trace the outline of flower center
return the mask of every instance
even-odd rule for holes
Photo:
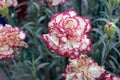
[[[73,28],[74,25],[73,24],[72,20],[67,21],[67,24],[64,26],[67,28]]]

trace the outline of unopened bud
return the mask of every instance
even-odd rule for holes
[[[110,37],[113,38],[116,32],[117,28],[117,27],[114,23],[110,22],[109,22],[105,25],[104,29],[105,33]]]

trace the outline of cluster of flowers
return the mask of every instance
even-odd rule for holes
[[[91,51],[91,41],[92,40],[88,39],[88,34],[91,30],[90,19],[79,16],[78,15],[75,11],[71,10],[66,11],[61,13],[56,13],[53,17],[48,24],[49,32],[48,34],[44,34],[42,37],[43,41],[45,42],[47,46],[53,53],[57,53],[61,56],[70,56],[69,61],[70,62],[67,66],[65,72],[64,71],[63,75],[65,78],[65,80],[95,80],[101,77],[101,75],[105,73],[106,71],[96,63],[90,58],[86,55],[82,54],[79,54],[79,52],[86,52]],[[120,77],[112,77],[105,75],[103,79],[104,80],[120,80]]]
[[[88,34],[91,30],[90,20],[89,18],[85,18],[81,16],[79,16],[76,12],[72,10],[70,10],[60,13],[56,13],[53,17],[48,24],[49,32],[48,34],[44,34],[42,37],[42,38],[45,42],[47,45],[50,50],[51,48],[51,52],[56,53],[61,56],[70,56],[69,61],[70,62],[67,66],[65,71],[63,74],[63,75],[65,78],[65,80],[96,80],[96,78],[99,78],[103,73],[104,75],[103,80],[120,80],[120,77],[116,76],[110,76],[112,75],[108,73],[107,74],[105,70],[96,63],[89,57],[88,56],[83,54],[79,54],[79,52],[86,52],[91,51],[91,41],[88,37]],[[13,26],[6,24],[4,27],[1,23],[0,26],[0,59],[6,58],[10,58],[13,56],[14,50],[15,48],[22,47],[27,47],[27,42],[26,44],[23,40],[25,39],[26,35],[24,32],[17,27],[11,27]],[[17,2],[16,0],[0,0],[0,9],[4,8],[5,7],[16,7],[18,3]],[[54,6],[60,5],[66,2],[65,1],[65,0],[38,0],[41,2],[46,1],[47,3],[51,3],[53,7]],[[108,24],[110,25],[105,25],[110,27],[113,24]],[[114,33],[114,27],[112,30],[112,33]],[[105,29],[105,30],[107,33],[110,29],[109,30]]]
[[[7,58],[11,58],[13,56],[14,50],[15,48],[22,47],[27,47],[27,42],[26,44],[23,40],[25,39],[26,35],[24,32],[17,27],[14,27],[14,28],[10,25],[6,24],[4,27],[1,23],[0,25],[0,59]]]

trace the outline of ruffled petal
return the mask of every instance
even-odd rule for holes
[[[61,13],[56,13],[53,17],[48,24],[49,29],[49,33],[47,35],[43,35],[42,38],[46,43],[48,47],[49,48],[50,48],[52,52],[57,53],[62,56],[74,56],[78,54],[78,52],[84,52],[91,51],[91,40],[87,38],[89,37],[87,35],[88,33],[91,29],[90,22],[89,24],[90,20],[80,16],[78,16],[76,12],[72,10],[69,10]]]
[[[63,72],[63,76],[65,77],[65,80],[96,80],[96,78],[98,78],[106,71],[96,63],[90,58],[86,55],[81,54],[79,57],[71,58],[69,58],[70,63],[68,64],[64,73]]]
[[[23,47],[27,47],[27,43],[26,43],[22,40],[25,40],[26,36],[26,35],[23,31],[16,27],[13,28],[12,26],[7,24],[4,26],[0,24],[0,59],[7,58],[8,58],[12,57],[14,50],[14,48]]]

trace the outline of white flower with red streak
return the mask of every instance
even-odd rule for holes
[[[23,31],[16,27],[13,28],[12,26],[7,24],[4,26],[1,24],[0,25],[0,59],[7,58],[9,58],[13,56],[14,48],[23,47],[27,47],[27,42],[26,44],[23,40],[25,39],[26,35]]]
[[[91,29],[91,26],[89,22],[90,22],[90,19],[85,18],[80,16],[78,16],[76,12],[72,10],[68,10],[70,11],[66,11],[61,13],[56,13],[54,16],[48,24],[49,29],[49,33],[42,36],[42,38],[46,43],[49,49],[50,47],[51,51],[55,53],[55,52],[62,56],[73,56],[78,55],[78,52],[83,52],[92,50],[91,49],[91,41],[92,40],[88,39],[87,33],[88,35],[88,31],[89,33]]]
[[[114,76],[107,72],[105,72],[104,75],[104,79],[102,80],[120,80],[120,76]]]
[[[7,6],[8,7],[16,7],[18,4],[17,0],[0,0],[0,4],[1,3]]]
[[[74,58],[70,58],[69,60],[70,62],[67,66],[66,70],[63,74],[63,75],[65,78],[65,80],[95,80],[95,79],[100,77],[105,70],[96,63],[90,58],[86,55],[81,54],[79,57]]]
[[[46,0],[47,3],[51,3],[53,5],[51,6],[56,6],[64,4],[66,1],[67,0]],[[40,2],[44,0],[39,0]]]

